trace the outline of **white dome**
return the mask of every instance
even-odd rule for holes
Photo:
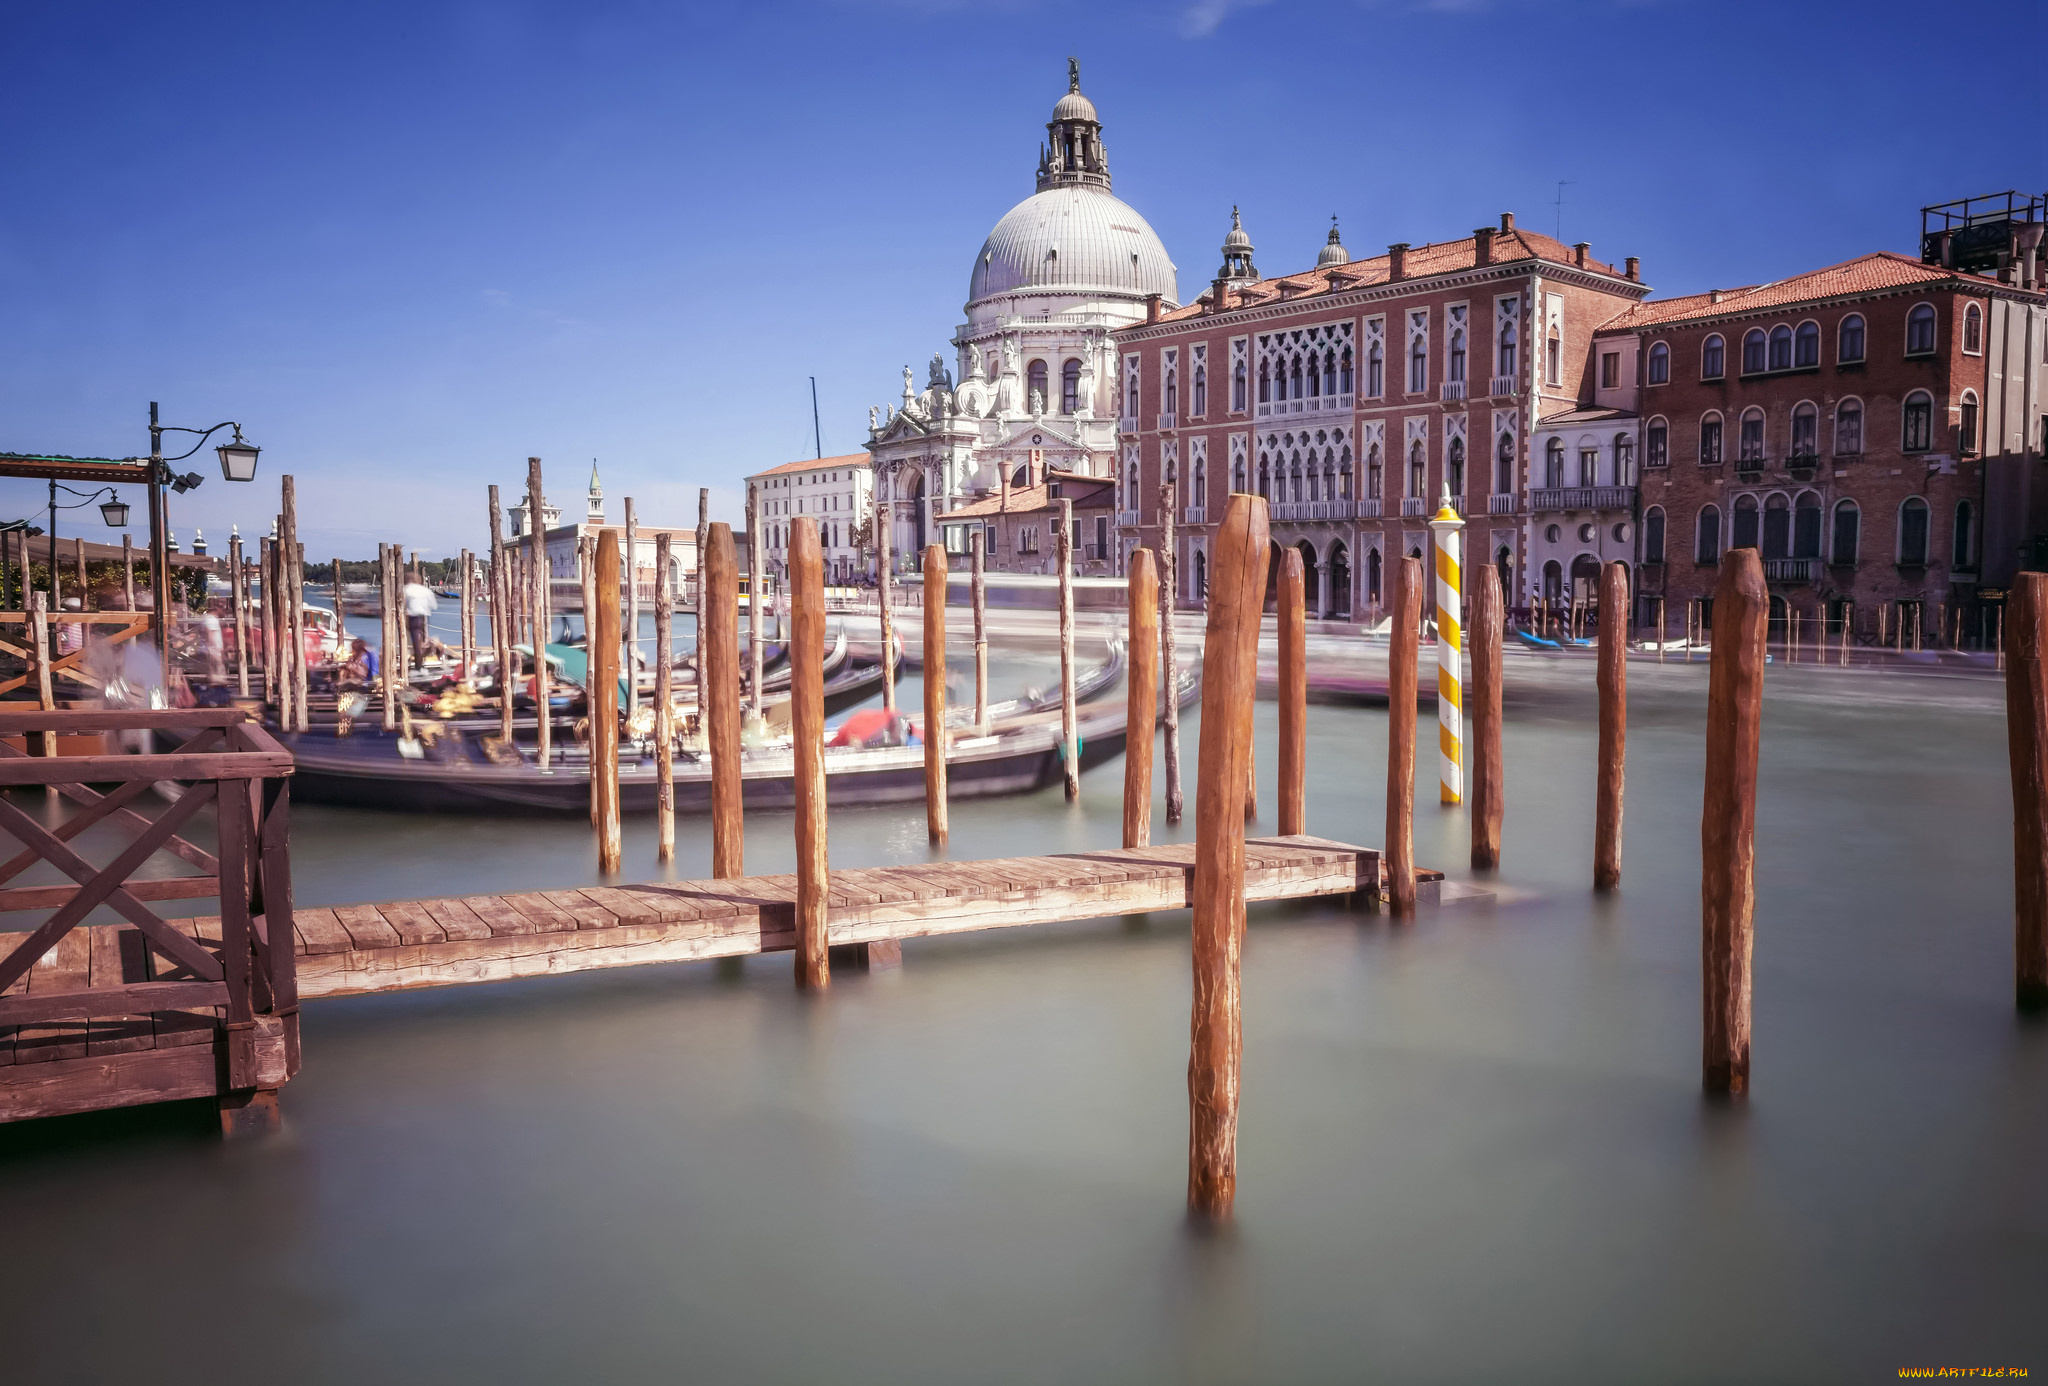
[[[1107,191],[1092,186],[1062,186],[1043,190],[1021,202],[1001,219],[985,242],[971,276],[969,306],[991,297],[1019,291],[1064,291],[1138,298],[1157,292],[1168,305],[1178,306],[1175,269],[1157,235],[1139,214]]]

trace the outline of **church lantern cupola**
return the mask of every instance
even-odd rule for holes
[[[1080,92],[1078,59],[1069,57],[1069,92],[1058,101],[1047,127],[1050,142],[1041,148],[1036,187],[1038,191],[1067,186],[1092,186],[1108,189],[1111,183],[1098,115],[1092,103]]]
[[[1318,255],[1317,268],[1322,269],[1348,264],[1350,260],[1348,252],[1341,243],[1337,223],[1337,217],[1333,216],[1331,229],[1325,246]]]
[[[1254,247],[1248,235],[1242,228],[1238,207],[1234,205],[1232,211],[1232,226],[1222,245],[1223,264],[1216,278],[1229,281],[1256,281],[1261,277],[1252,260]]]

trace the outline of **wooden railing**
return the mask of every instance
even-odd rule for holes
[[[298,1068],[297,1000],[288,845],[291,755],[240,709],[65,711],[0,710],[0,736],[36,740],[138,731],[181,739],[168,753],[48,756],[0,744],[0,788],[46,785],[78,809],[53,827],[0,796],[0,829],[22,849],[0,866],[0,912],[48,910],[47,916],[0,955],[0,1036],[55,1034],[55,1063],[0,1067],[0,1121],[170,1098],[273,1091]],[[146,1042],[150,1018],[176,1012],[185,1029],[206,1028],[206,1008],[217,1008],[212,1026],[217,1056],[158,1057],[145,1041],[94,1062],[63,1047],[67,1026],[79,1030],[103,1017],[141,1017]],[[92,863],[70,845],[90,829],[126,831],[131,840],[102,866]],[[218,920],[165,919],[145,902],[218,897]],[[210,852],[181,834],[209,806],[217,823],[216,849]],[[7,886],[38,863],[55,868],[70,884]],[[161,852],[197,870],[168,876],[137,875]],[[152,819],[132,806],[152,791],[171,802]],[[80,927],[102,905],[121,917],[122,925]],[[85,1065],[72,1075],[61,1059]]]
[[[79,649],[53,659],[50,655],[53,626],[68,624],[82,626],[119,626],[113,633],[96,637],[102,647],[118,645],[148,633],[151,628],[152,614],[138,611],[48,612],[39,600],[35,609],[24,612],[0,612],[0,625],[22,625],[26,632],[22,646],[0,639],[0,650],[22,659],[28,668],[23,674],[0,681],[0,698],[34,682],[40,686],[40,699],[46,703],[53,697],[52,682],[60,674],[97,690],[100,681],[82,666],[95,639],[82,640]]]

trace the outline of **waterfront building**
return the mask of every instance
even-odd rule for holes
[[[1056,541],[1062,499],[1071,502],[1072,572],[1077,576],[1112,576],[1118,572],[1114,538],[1116,483],[1113,477],[1091,477],[1069,472],[1041,472],[1028,463],[1027,481],[1017,486],[1000,486],[997,491],[961,505],[939,517],[951,566],[962,567],[960,557],[969,554],[973,528],[983,529],[985,567],[991,571],[1056,574]]]
[[[746,483],[757,499],[756,525],[764,536],[764,559],[768,572],[786,574],[790,523],[796,516],[808,514],[818,519],[827,582],[843,584],[872,576],[874,552],[866,533],[873,502],[873,460],[865,453],[790,462],[746,477]]]
[[[1021,491],[1043,485],[1048,474],[1110,479],[1117,465],[1117,358],[1112,333],[1147,316],[1149,304],[1178,305],[1175,267],[1145,218],[1114,196],[1099,112],[1080,89],[1078,64],[1069,61],[1069,90],[1055,105],[1038,157],[1035,192],[1001,217],[973,259],[964,322],[953,333],[951,366],[943,352],[931,358],[922,390],[906,365],[898,403],[870,411],[869,453],[876,501],[894,525],[891,550],[899,571],[912,567],[946,512],[997,493],[1004,479]],[[1006,550],[990,562],[1038,572],[1040,559]]]
[[[1142,321],[1115,334],[1119,361],[1119,543],[1122,551],[1160,543],[1160,482],[1173,481],[1179,506],[1178,601],[1199,604],[1206,592],[1209,541],[1230,491],[1256,492],[1270,501],[1274,561],[1284,546],[1301,551],[1311,613],[1340,619],[1370,615],[1386,600],[1389,562],[1430,549],[1427,522],[1446,490],[1467,524],[1467,569],[1483,558],[1501,566],[1511,607],[1540,595],[1542,568],[1532,569],[1532,526],[1574,536],[1587,524],[1619,546],[1630,543],[1633,420],[1625,410],[1595,410],[1593,334],[1647,294],[1634,257],[1619,268],[1516,224],[1511,214],[1460,239],[1418,246],[1394,243],[1383,256],[1351,259],[1334,226],[1313,267],[1277,277],[1259,277],[1249,237],[1235,211],[1217,275],[1195,303],[1177,310],[1160,297]],[[1583,433],[1594,440],[1593,485],[1532,472],[1533,443],[1562,436],[1575,449]]]
[[[1615,399],[1642,414],[1638,620],[1652,620],[1660,597],[1675,626],[1684,602],[1710,601],[1720,556],[1731,545],[1761,548],[1775,622],[1825,615],[1831,627],[1852,603],[1858,630],[1869,633],[1880,605],[1937,638],[1937,607],[1975,633],[1982,624],[1979,589],[1996,599],[2019,567],[2048,565],[2048,491],[2033,476],[2048,442],[2040,382],[2048,355],[2048,306],[2030,260],[1999,275],[1880,251],[1766,284],[1639,303],[1596,334],[1595,355],[1619,363]]]

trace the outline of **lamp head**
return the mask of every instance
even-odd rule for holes
[[[244,440],[237,424],[232,442],[220,445],[216,450],[220,460],[224,479],[236,482],[253,482],[260,449]]]
[[[100,507],[105,522],[110,528],[121,529],[127,526],[129,519],[129,506],[120,500],[117,492],[110,492],[110,499],[102,503]]]

